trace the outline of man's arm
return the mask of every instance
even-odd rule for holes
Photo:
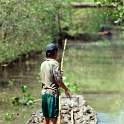
[[[59,77],[56,78],[56,83],[57,83],[59,87],[63,88],[65,91],[66,96],[70,98],[71,100],[71,95],[68,89],[65,85],[61,78]]]

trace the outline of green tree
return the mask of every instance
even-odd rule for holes
[[[74,1],[72,0],[23,0],[1,0],[0,3],[0,52],[1,56],[0,58],[0,62],[17,58],[19,54],[26,53],[33,50],[39,50],[44,49],[47,43],[49,42],[56,41],[60,41],[60,45],[61,44],[62,32],[65,32],[70,34],[71,35],[78,33],[90,32],[95,33],[95,32],[98,28],[100,22],[101,23],[103,19],[104,21],[105,16],[101,14],[99,16],[99,12],[96,11],[98,10],[77,10],[73,8],[71,3]],[[82,2],[82,0],[78,0],[74,2]],[[97,19],[98,24],[94,22],[96,22]],[[104,11],[101,12],[104,13]]]
[[[124,1],[122,0],[93,0],[96,2],[100,4],[106,4],[115,6],[115,8],[113,12],[113,15],[116,19],[115,23],[122,22],[124,18]]]
[[[0,3],[1,4],[0,9],[0,36],[0,51],[1,55],[0,62],[5,61],[6,57],[8,59],[12,59],[17,58],[19,54],[28,52],[32,50],[40,50],[44,48],[48,42],[49,42],[53,41],[59,37],[59,30],[58,25],[56,21],[56,16],[58,13],[60,7],[61,10],[61,2],[60,2],[56,0],[51,1],[47,0],[11,0],[5,1],[7,0],[1,0]]]

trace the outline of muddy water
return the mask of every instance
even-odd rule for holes
[[[119,94],[88,94],[90,95],[85,95],[86,100],[88,101],[91,106],[92,104],[92,107],[96,110],[98,119],[98,124],[123,124],[124,120],[124,113],[123,102],[124,98],[123,95]]]
[[[32,94],[31,95],[36,98],[40,100],[40,96],[41,84],[38,79],[39,67],[44,58],[45,53],[39,53],[33,57],[29,58],[24,61],[24,62],[16,64],[16,62],[11,68],[2,70],[2,74],[0,75],[1,80],[6,80],[10,79],[13,80],[14,84],[7,84],[6,82],[2,82],[0,85],[0,100],[1,98],[0,105],[0,124],[25,124],[28,119],[29,118],[31,113],[38,110],[41,107],[40,102],[35,104],[33,104],[35,105],[30,107],[24,106],[12,106],[11,101],[4,101],[5,98],[10,98],[14,96],[19,97],[21,98],[22,94],[21,89],[21,84],[26,85],[27,87],[27,92]],[[82,94],[87,102],[88,102],[90,106],[94,108],[97,113],[98,119],[99,120],[98,124],[123,124],[124,120],[124,104],[123,106],[124,101],[124,97],[122,92],[123,86],[123,82],[122,84],[122,88],[120,88],[121,91],[117,90],[112,92],[109,92],[109,90],[100,92],[89,92],[87,91],[83,93],[83,91],[79,93]],[[116,51],[119,52],[119,47],[117,51],[115,47],[115,49],[115,54],[118,55],[114,59],[119,64],[117,70],[120,68],[123,70],[123,63],[122,61],[118,61],[118,56],[120,60],[120,54],[116,52]],[[7,112],[10,112],[14,114],[13,116],[14,116],[13,120],[4,120],[4,117]],[[87,56],[86,60],[90,62],[94,66],[98,67],[97,64],[92,63],[93,57],[92,58]],[[100,68],[100,70],[106,70],[103,68],[107,67],[107,69],[110,65],[110,63],[105,63],[109,65],[107,66],[106,67],[104,62],[103,64]],[[108,60],[113,59],[108,57],[107,55],[107,58],[100,56],[101,57],[97,59],[104,59]],[[118,80],[122,82],[124,81],[122,77],[120,75]],[[104,78],[104,74],[103,77],[100,78],[103,79],[103,82],[112,79],[106,79]],[[114,73],[112,69],[109,70],[109,75]],[[78,48],[84,48],[84,44],[83,47],[80,45],[76,47]],[[124,56],[122,54],[121,58],[123,61]],[[88,77],[85,79],[86,81],[91,77],[86,76]],[[107,88],[111,90],[110,86],[105,88]],[[118,87],[118,81],[117,83],[116,87],[117,85]],[[68,48],[70,47],[68,44]],[[94,69],[94,73],[96,73],[95,71]],[[88,51],[87,47],[86,50]],[[92,69],[88,70],[91,71],[91,70]]]

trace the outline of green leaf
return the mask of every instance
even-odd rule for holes
[[[71,83],[67,82],[64,84],[69,88],[70,88],[70,84]]]
[[[24,85],[22,85],[22,91],[24,94],[27,90],[27,87]]]
[[[28,104],[26,103],[30,100],[26,97],[23,97],[22,102],[22,104]]]
[[[78,87],[76,83],[74,83],[73,88],[76,92],[78,89]]]
[[[34,102],[34,100],[29,100],[27,103],[27,105],[32,105]]]
[[[9,120],[13,119],[13,113],[7,112],[5,116],[5,119],[9,119]]]

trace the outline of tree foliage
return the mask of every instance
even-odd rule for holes
[[[66,32],[72,35],[77,34],[75,33],[93,32],[93,33],[97,30],[99,25],[105,18],[104,13],[102,16],[103,11],[102,10],[100,15],[100,11],[94,10],[77,10],[73,8],[72,9],[72,4],[73,0],[62,0],[64,1],[58,0],[6,0],[0,0],[0,52],[1,56],[0,58],[0,62],[11,59],[13,59],[17,58],[19,54],[26,53],[32,50],[40,50],[44,48],[48,42],[50,42],[54,41],[60,37],[61,37],[61,32]],[[74,2],[82,2],[82,0],[77,0]],[[97,21],[98,23],[95,22]]]
[[[124,1],[122,0],[93,0],[99,4],[106,4],[115,6],[115,8],[113,12],[113,15],[116,19],[115,23],[122,22],[124,18]]]
[[[0,3],[1,4],[0,9],[0,44],[1,50],[0,50],[2,57],[1,55],[0,61],[4,61],[6,57],[8,59],[9,58],[14,59],[21,53],[25,53],[30,51],[33,50],[43,49],[45,45],[49,42],[53,41],[53,36],[55,40],[58,36],[58,26],[55,20],[55,17],[58,11],[59,5],[60,7],[61,2],[57,2],[57,0],[54,0],[50,2],[47,0],[1,0]]]

